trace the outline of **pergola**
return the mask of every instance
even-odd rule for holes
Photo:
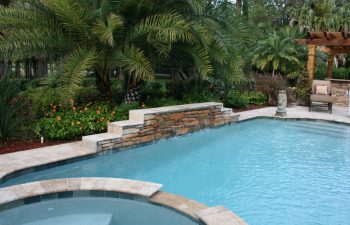
[[[332,73],[334,58],[335,54],[346,54],[350,53],[350,32],[309,32],[307,38],[308,39],[299,39],[298,42],[303,45],[307,45],[309,49],[308,58],[308,62],[307,67],[310,80],[314,80],[315,64],[315,59],[316,49],[319,45],[321,47],[321,51],[328,53],[327,77],[327,78],[332,79]]]

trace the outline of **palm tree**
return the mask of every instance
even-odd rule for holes
[[[272,76],[274,76],[277,71],[281,76],[281,72],[287,71],[289,66],[298,65],[302,65],[299,59],[300,55],[300,51],[294,41],[293,35],[296,35],[289,29],[285,30],[280,32],[274,32],[267,38],[259,41],[253,55],[253,62],[259,69],[263,70],[268,69],[272,69]]]
[[[12,80],[11,75],[7,75],[0,79],[0,93],[1,91],[0,100],[0,143],[6,141],[11,137],[17,136],[23,128],[23,125],[28,119],[23,111],[24,107],[24,103],[19,99],[20,87],[20,81],[16,80]]]
[[[0,29],[4,32],[0,40],[0,52],[13,60],[21,60],[31,58],[45,58],[57,63],[55,75],[46,81],[46,85],[57,90],[56,94],[63,93],[62,100],[73,99],[88,71],[92,72],[96,78],[98,88],[103,95],[111,97],[110,70],[120,69],[131,81],[152,80],[156,66],[177,57],[177,66],[183,67],[183,59],[189,59],[185,63],[195,65],[191,68],[202,77],[205,78],[214,73],[217,64],[229,72],[234,71],[239,71],[240,63],[230,61],[231,54],[234,50],[220,23],[206,15],[196,18],[196,16],[204,13],[203,9],[204,1],[200,0],[173,0],[165,2],[158,0],[121,0],[117,1],[109,0],[20,0],[10,8],[0,8]],[[236,80],[240,77],[236,76]]]
[[[296,7],[291,9],[291,13],[292,21],[299,26],[300,30],[314,31],[318,32],[329,31],[348,31],[349,29],[350,23],[348,19],[350,15],[350,4],[348,3],[337,4],[337,0],[308,0],[300,7]]]

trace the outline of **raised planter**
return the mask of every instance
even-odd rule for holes
[[[222,103],[209,102],[207,103],[202,103],[182,105],[138,110],[133,110],[129,112],[129,120],[125,121],[120,121],[109,124],[108,129],[108,133],[87,136],[83,137],[83,143],[84,147],[101,151],[131,146],[154,141],[161,139],[169,138],[174,136],[178,136],[197,131],[201,129],[229,124],[238,121],[240,115],[232,113],[232,109],[224,108]]]

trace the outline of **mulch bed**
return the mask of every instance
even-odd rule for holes
[[[10,153],[22,151],[31,149],[38,148],[55,145],[64,143],[68,143],[70,141],[47,141],[42,144],[41,145],[40,140],[9,140],[4,144],[0,144],[0,155]]]
[[[248,105],[248,107],[244,109],[237,109],[233,108],[233,112],[238,113],[238,112],[242,112],[252,110],[263,108],[268,107],[269,106],[266,106],[262,105],[264,106],[258,105]]]

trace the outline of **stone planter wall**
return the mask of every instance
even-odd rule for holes
[[[128,121],[122,121],[111,123],[108,127],[108,133],[83,137],[84,146],[90,148],[97,148],[98,151],[102,151],[110,149],[114,149],[131,146],[135,145],[186,134],[197,131],[204,128],[219,126],[231,123],[237,121],[239,116],[233,113],[231,109],[225,108],[224,109],[222,103],[213,103],[203,103],[165,107],[149,109],[135,110],[130,111]]]
[[[334,104],[338,106],[348,106],[349,104],[349,100],[347,95],[348,87],[349,83],[350,85],[350,80],[337,80],[333,79],[332,81],[331,79],[331,86]]]

